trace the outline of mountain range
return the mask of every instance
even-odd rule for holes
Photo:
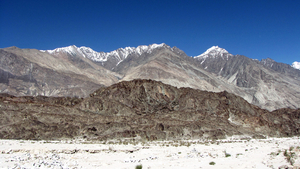
[[[129,81],[135,79],[150,79],[177,87],[186,87],[208,91],[217,92],[226,91],[242,97],[248,102],[270,111],[281,108],[300,108],[300,70],[298,70],[299,62],[294,62],[292,66],[283,63],[279,63],[269,58],[261,60],[254,60],[242,55],[232,55],[226,50],[217,46],[213,46],[199,56],[192,57],[188,56],[181,50],[176,47],[171,47],[163,43],[146,46],[131,47],[121,48],[111,52],[97,52],[87,47],[80,47],[72,46],[50,50],[22,49],[16,47],[12,47],[0,49],[0,92],[18,96],[23,96],[27,95],[36,96],[87,97],[91,93],[102,87],[109,86],[122,81]]]

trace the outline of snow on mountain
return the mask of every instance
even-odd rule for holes
[[[83,57],[90,59],[94,61],[100,62],[104,62],[107,61],[108,57],[108,54],[104,52],[97,52],[92,49],[88,47],[83,46],[77,49],[79,53],[83,55]]]
[[[296,61],[292,63],[292,67],[296,69],[299,69],[300,71],[300,62],[299,62]]]
[[[47,52],[51,54],[60,53],[58,52],[63,52],[71,54],[75,54],[77,50],[77,47],[74,45],[71,46],[59,48],[57,48],[53,50],[40,50],[43,52]]]
[[[201,63],[202,65],[208,57],[213,58],[220,56],[224,59],[225,59],[224,56],[226,57],[226,60],[228,60],[228,56],[234,56],[231,54],[226,50],[217,46],[212,46],[212,47],[208,49],[203,53],[200,55],[194,57],[195,59],[202,60]]]
[[[212,47],[208,49],[203,53],[200,55],[193,57],[195,58],[199,58],[203,59],[208,57],[209,56],[215,57],[219,55],[225,54],[229,54],[227,50],[224,49],[217,46],[212,46]]]
[[[118,64],[117,65],[125,59],[131,54],[136,54],[141,55],[144,53],[150,53],[155,49],[164,47],[166,48],[170,48],[169,46],[164,43],[160,44],[153,44],[148,46],[144,45],[139,46],[135,48],[136,47],[130,47],[120,48],[116,50],[109,52],[97,52],[92,49],[88,47],[83,46],[78,48],[74,45],[66,47],[61,48],[57,48],[53,50],[42,50],[42,52],[47,52],[51,54],[56,54],[61,52],[68,53],[72,55],[74,55],[78,52],[80,54],[84,57],[97,62],[106,62],[110,57],[114,57],[118,60]]]

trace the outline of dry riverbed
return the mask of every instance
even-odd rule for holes
[[[292,138],[282,138],[256,139],[242,140],[232,139],[213,141],[182,141],[146,142],[134,143],[136,142],[119,141],[99,142],[99,143],[75,140],[49,141],[17,140],[0,140],[0,168],[90,168],[117,168],[132,169],[141,164],[143,169],[152,168],[152,169],[161,168],[201,168],[205,169],[210,168],[257,168],[261,169],[268,168],[297,168],[300,164],[300,137],[294,137]]]

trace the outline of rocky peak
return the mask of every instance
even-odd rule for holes
[[[262,58],[261,63],[266,66],[271,67],[275,64],[273,63],[276,63],[273,59],[269,58],[265,59],[263,59]]]
[[[179,54],[179,55],[183,55],[187,56],[184,51],[183,51],[175,46],[171,48],[172,51]]]
[[[280,63],[273,60],[269,58],[265,59],[262,59],[260,63],[266,67],[267,67],[277,72],[279,72],[292,77],[295,78],[296,78],[300,77],[300,72],[297,68],[297,63],[299,64],[299,62],[296,63],[294,62],[292,66],[289,65],[284,63]]]

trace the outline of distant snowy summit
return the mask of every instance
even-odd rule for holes
[[[220,46],[212,46],[212,47],[208,49],[203,53],[200,55],[194,57],[194,58],[203,59],[207,58],[208,57],[214,57],[221,56],[225,54],[227,54],[231,55],[228,51],[224,49],[219,47]]]
[[[164,43],[159,44],[143,45],[136,47],[130,47],[120,48],[116,50],[109,52],[97,52],[92,49],[88,47],[82,46],[83,47],[78,47],[74,45],[66,47],[58,48],[57,48],[53,50],[40,50],[43,52],[49,52],[47,53],[56,55],[60,53],[67,53],[73,56],[80,55],[93,61],[98,62],[102,62],[102,64],[106,62],[110,59],[116,60],[115,65],[116,66],[124,60],[130,55],[134,54],[138,56],[139,56],[145,53],[150,53],[156,49],[163,48],[169,49],[173,51],[175,51],[179,48],[174,47],[172,48]],[[194,57],[196,59],[202,62],[201,63],[201,64],[206,63],[208,60],[213,59],[219,58],[224,60],[228,60],[228,58],[234,55],[231,54],[225,49],[218,46],[212,46],[203,53],[199,55]],[[263,59],[261,62],[265,65],[270,62],[270,66],[273,67],[272,66],[275,61],[271,59],[267,58],[269,59]],[[295,61],[291,66],[292,67],[300,70],[300,62]]]
[[[107,61],[109,57],[114,57],[120,62],[125,59],[131,54],[136,54],[141,55],[144,53],[150,53],[155,49],[164,47],[174,51],[175,47],[172,48],[164,43],[161,43],[161,44],[143,45],[136,47],[130,47],[120,48],[116,50],[109,52],[97,52],[92,49],[89,47],[81,46],[83,47],[78,47],[74,45],[60,48],[57,48],[53,50],[40,50],[43,52],[48,52],[49,54],[53,54],[55,55],[61,53],[67,53],[71,55],[81,54],[84,57],[97,62],[105,62]],[[212,46],[212,47],[208,49],[203,53],[193,58],[204,59],[208,57],[212,57],[223,56],[223,54],[231,55],[228,51],[224,49],[217,46]]]
[[[208,49],[203,53],[200,55],[193,57],[196,59],[202,62],[201,63],[202,65],[205,61],[206,62],[211,59],[215,60],[217,58],[225,60],[228,60],[229,57],[234,56],[231,54],[226,50],[217,46],[212,46],[212,47]]]
[[[135,48],[136,47],[130,47],[120,48],[116,50],[109,52],[97,52],[92,49],[88,47],[82,46],[83,47],[78,47],[74,45],[66,47],[58,48],[57,48],[53,50],[42,50],[43,52],[47,52],[50,54],[57,54],[63,52],[63,53],[67,53],[73,55],[80,54],[84,57],[97,62],[105,62],[109,59],[107,58],[113,57],[117,59],[119,64],[120,63],[125,59],[131,54],[136,54],[141,55],[144,53],[150,53],[155,49],[164,47],[166,48],[170,48],[169,46],[164,43],[160,44],[154,44],[146,46],[147,45],[142,45]]]
[[[300,62],[299,62],[296,61],[292,63],[292,67],[296,69],[299,69],[300,71]]]
[[[141,55],[144,53],[151,53],[154,49],[161,48],[167,48],[171,50],[178,49],[175,47],[172,48],[164,43],[160,43],[162,44],[154,44],[146,46],[147,45],[143,45],[136,47],[130,47],[120,48],[116,50],[109,52],[97,52],[90,48],[91,47],[86,47],[84,46],[78,47],[74,45],[60,48],[57,48],[53,50],[40,50],[43,52],[47,52],[51,54],[67,53],[71,55],[74,55],[78,53],[82,55],[84,57],[92,60],[98,62],[103,62],[107,61],[108,58],[112,56],[116,57],[119,61],[124,60],[128,56],[131,54],[136,54]],[[203,59],[210,56],[211,57],[221,56],[225,54],[231,55],[228,51],[224,49],[217,46],[212,46],[212,47],[208,49],[203,53],[200,55],[194,57],[194,58]]]

